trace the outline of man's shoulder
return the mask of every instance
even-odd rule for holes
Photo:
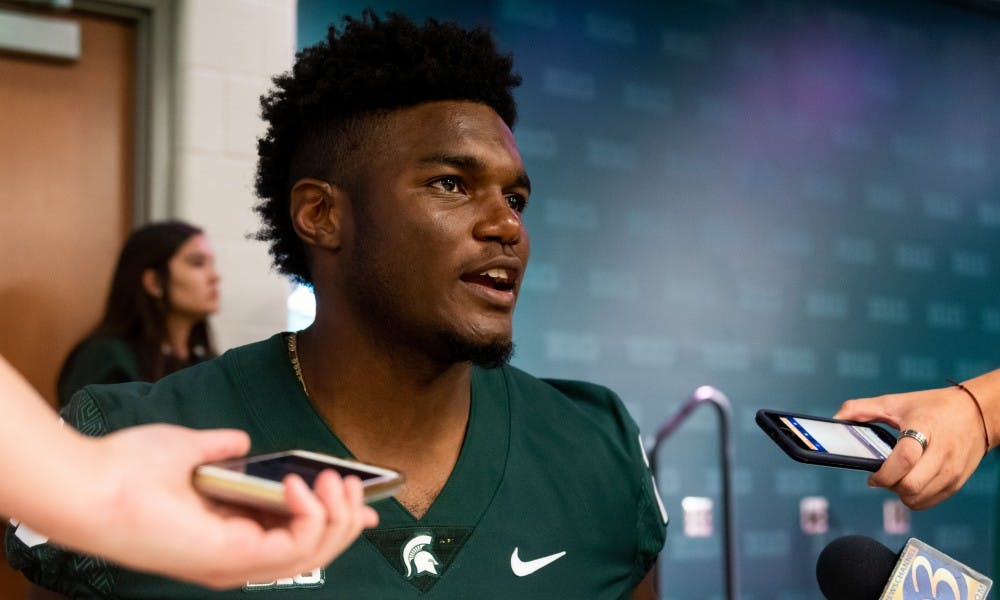
[[[551,401],[561,401],[600,411],[617,410],[621,405],[621,401],[615,392],[605,386],[591,382],[580,380],[537,377],[513,366],[507,365],[501,369],[518,392],[535,396],[540,396]]]
[[[168,375],[155,383],[137,382],[107,385],[90,385],[75,394],[71,402],[62,412],[65,419],[87,433],[85,425],[99,419],[108,430],[144,423],[161,422],[181,424],[192,427],[213,427],[218,422],[229,421],[234,411],[242,411],[244,390],[252,388],[256,379],[267,376],[268,369],[274,369],[275,349],[281,347],[280,333],[271,338],[231,349],[220,356]],[[95,430],[91,432],[98,435],[105,432]]]
[[[516,367],[508,365],[496,370],[503,373],[509,390],[512,405],[516,411],[519,404],[529,408],[536,423],[546,420],[567,423],[574,420],[604,429],[614,429],[617,433],[630,435],[638,429],[618,395],[606,386],[581,380],[536,377]]]

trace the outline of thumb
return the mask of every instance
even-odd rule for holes
[[[200,462],[209,462],[238,457],[246,455],[250,448],[250,438],[246,432],[234,429],[215,429],[192,432],[190,441],[193,452],[198,456]]]

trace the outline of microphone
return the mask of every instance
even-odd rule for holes
[[[992,585],[992,580],[916,538],[910,538],[900,553],[896,554],[883,544],[867,536],[851,535],[835,539],[821,553],[817,561],[816,574],[820,589],[827,600],[921,600],[928,597],[961,600],[984,600]]]

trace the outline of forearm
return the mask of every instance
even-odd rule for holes
[[[61,541],[75,541],[91,534],[93,520],[83,513],[100,514],[98,508],[109,504],[114,477],[100,472],[98,444],[60,423],[57,416],[33,388],[7,361],[0,357],[0,405],[8,417],[0,420],[0,479],[9,483],[0,487],[0,513],[16,518],[42,533]]]
[[[962,383],[975,397],[981,408],[989,437],[989,445],[991,449],[1000,445],[1000,369],[998,369],[968,380]]]

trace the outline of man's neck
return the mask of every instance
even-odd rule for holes
[[[402,349],[389,352],[364,336],[324,329],[314,326],[299,334],[297,342],[300,367],[311,402],[336,435],[359,460],[399,470],[406,476],[407,482],[396,498],[418,519],[429,508],[447,480],[460,454],[469,418],[471,390],[471,363],[435,365],[429,360],[420,361],[412,355],[401,361]]]

